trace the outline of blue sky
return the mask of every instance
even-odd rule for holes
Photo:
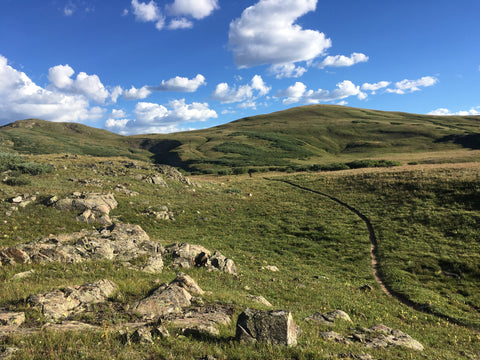
[[[307,104],[336,104],[373,109],[444,115],[480,115],[480,28],[478,24],[480,1],[470,0],[153,0],[0,0],[0,125],[26,118],[39,118],[52,121],[73,121],[123,134],[162,133],[211,127],[244,117],[276,111]]]

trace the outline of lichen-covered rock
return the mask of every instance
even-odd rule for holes
[[[204,292],[195,282],[195,281],[185,274],[181,274],[169,284],[163,284],[158,288],[149,296],[139,301],[133,305],[132,310],[133,312],[142,316],[142,318],[149,320],[157,319],[172,313],[181,313],[183,308],[191,306],[192,294],[188,291],[190,291],[200,294]]]
[[[189,268],[194,266],[207,268],[209,270],[218,270],[235,275],[237,275],[237,270],[234,262],[226,257],[218,251],[215,251],[213,256],[209,250],[202,246],[188,243],[178,243],[170,245],[166,249],[167,253],[171,254],[174,266],[182,268]]]
[[[46,293],[33,295],[27,299],[28,303],[42,312],[46,319],[55,321],[60,319],[67,318],[70,314],[84,311],[88,306],[92,304],[104,302],[115,293],[118,289],[116,284],[109,280],[105,279],[92,283],[88,283],[80,286],[68,287],[61,289],[56,289]]]
[[[0,250],[0,263],[4,264],[27,263],[40,263],[53,262],[72,263],[107,260],[113,261],[128,262],[141,257],[147,257],[146,263],[138,269],[153,273],[160,273],[163,268],[163,261],[160,256],[164,253],[163,247],[157,242],[152,241],[142,228],[138,225],[122,224],[118,223],[112,226],[92,231],[84,231],[67,234],[53,235],[9,248]]]
[[[14,331],[25,322],[25,314],[22,312],[8,312],[0,311],[0,335],[3,333],[13,332]]]
[[[297,326],[293,320],[292,315],[289,311],[280,310],[272,311],[267,311],[247,309],[239,315],[236,328],[236,340],[249,342],[254,341],[276,345],[295,346],[297,343]]]
[[[90,223],[98,221],[99,222],[110,226],[112,222],[108,216],[111,210],[115,209],[118,205],[117,201],[112,193],[105,194],[97,193],[81,193],[75,192],[70,196],[59,200],[55,197],[51,197],[46,203],[61,211],[70,211],[79,213],[76,219],[78,221]]]
[[[335,310],[333,311],[325,314],[317,312],[306,318],[305,317],[305,321],[308,321],[317,322],[325,325],[332,326],[334,325],[336,320],[340,319],[347,322],[352,322],[352,321],[348,314],[341,310]]]
[[[263,296],[247,295],[247,299],[248,298],[253,301],[269,307],[270,307],[274,306],[266,299]]]

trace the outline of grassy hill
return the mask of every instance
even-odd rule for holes
[[[157,134],[126,137],[76,124],[53,123],[36,120],[20,121],[0,128],[0,144],[21,153],[59,153],[86,154],[98,156],[126,156],[131,158],[146,159],[153,156],[155,161],[172,165],[194,173],[227,173],[235,169],[240,172],[252,169],[262,171],[271,169],[294,170],[326,167],[330,166],[342,168],[348,162],[367,159],[385,159],[403,162],[444,162],[477,160],[480,156],[471,149],[480,149],[480,116],[458,116],[442,117],[370,110],[328,105],[313,105],[294,108],[280,112],[241,119],[224,125],[202,130],[162,135]]]
[[[162,273],[145,273],[120,261],[101,260],[78,263],[3,264],[0,268],[0,311],[24,311],[26,319],[19,332],[3,335],[0,325],[0,358],[6,348],[17,348],[14,359],[146,359],[200,359],[212,356],[217,359],[335,359],[345,358],[400,359],[480,359],[480,261],[479,236],[480,186],[479,117],[438,117],[327,106],[306,106],[277,113],[244,119],[210,129],[166,135],[122,136],[80,125],[27,120],[0,127],[0,211],[1,217],[0,250],[46,236],[55,236],[103,226],[99,223],[78,223],[76,212],[60,211],[46,205],[52,194],[60,198],[75,191],[113,193],[119,206],[110,213],[115,222],[140,225],[154,241],[164,246],[183,241],[218,250],[236,262],[239,277],[200,268],[184,269],[206,292],[197,304],[227,304],[234,307],[233,323],[220,326],[218,335],[192,336],[170,327],[171,337],[144,344],[128,343],[118,327],[141,321],[130,307],[165,282],[173,281],[178,270],[167,257]],[[61,332],[45,326],[47,318],[25,300],[31,295],[101,279],[110,279],[118,285],[119,291],[107,301],[65,319],[98,326],[89,331]],[[242,344],[234,341],[236,317],[246,308],[268,308],[253,301],[248,295],[263,296],[277,309],[291,310],[295,321],[303,330],[295,348],[257,344]],[[348,343],[327,341],[320,334],[332,330],[344,336],[378,323],[405,332],[424,345],[422,353],[402,347],[368,348],[361,342]],[[167,188],[145,180],[163,174],[153,161],[171,163],[202,174],[191,178],[197,187],[166,177]],[[403,166],[327,172],[279,173],[217,176],[243,169],[336,169],[386,165],[399,161]],[[316,312],[326,313],[338,309],[348,312],[353,323],[339,322],[333,327],[309,322],[304,319]],[[14,197],[35,195],[25,207],[11,202]],[[167,207],[176,220],[164,220],[153,215]],[[13,276],[23,272],[31,275],[19,281]],[[269,264],[279,267],[278,273],[265,269]],[[376,262],[372,263],[372,242]],[[78,156],[58,156],[67,152]]]

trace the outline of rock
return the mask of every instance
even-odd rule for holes
[[[260,269],[264,270],[268,270],[274,272],[278,272],[279,270],[280,269],[276,266],[262,266],[262,268]]]
[[[203,246],[186,243],[179,243],[168,246],[165,250],[172,255],[173,261],[173,266],[185,268],[189,268],[195,266],[204,266],[211,254],[210,251],[203,247]]]
[[[74,192],[71,196],[53,202],[53,197],[46,201],[59,211],[73,211],[82,213],[77,218],[78,221],[90,222],[94,222],[96,218],[101,218],[110,213],[110,211],[116,208],[118,204],[114,197],[114,195],[110,193],[106,194],[96,193],[86,193]],[[111,224],[111,221],[106,222]]]
[[[181,313],[182,309],[191,305],[192,295],[186,290],[198,287],[199,291],[203,292],[191,278],[183,274],[181,274],[169,284],[163,284],[158,288],[149,296],[132,305],[132,312],[140,315],[145,319],[150,320],[157,319],[163,316],[173,313]]]
[[[375,325],[368,329],[369,330],[375,333],[380,334],[366,340],[366,346],[371,348],[384,347],[403,347],[411,349],[417,351],[423,351],[424,349],[423,345],[419,342],[407,334],[399,330],[393,329],[381,324],[379,325]]]
[[[11,280],[13,281],[17,281],[23,279],[33,276],[34,273],[35,275],[35,271],[36,270],[32,269],[31,270],[19,273],[16,274],[12,276]]]
[[[176,169],[170,166],[166,165],[157,165],[157,168],[158,172],[175,181],[180,182],[186,185],[191,186],[194,184],[189,179],[184,176]]]
[[[45,324],[41,329],[49,329],[53,331],[60,332],[69,332],[74,331],[78,332],[93,331],[101,331],[102,329],[101,327],[77,321],[62,321],[59,323],[54,323],[50,322]]]
[[[168,187],[167,183],[164,180],[161,176],[157,175],[153,175],[151,176],[146,176],[143,180],[148,183],[158,185],[162,187]]]
[[[161,273],[163,270],[164,265],[162,257],[162,255],[160,254],[148,258],[146,264],[142,269],[143,273],[144,272],[155,274]]]
[[[121,193],[126,194],[133,197],[139,195],[139,193],[135,191],[129,190],[126,186],[119,184],[113,189],[117,192]]]
[[[151,332],[153,338],[158,338],[162,339],[170,337],[170,334],[166,328],[162,325],[161,325],[152,329]]]
[[[341,335],[333,331],[328,331],[330,332],[325,332],[320,334],[320,335],[324,340],[331,341],[335,341],[344,344],[352,344],[352,342]]]
[[[233,275],[237,275],[237,272],[235,264],[232,260],[225,257],[224,255],[217,251],[215,251],[213,255],[209,258],[209,263],[214,268],[219,270]]]
[[[4,264],[27,263],[33,262],[38,263],[54,262],[73,263],[88,261],[115,260],[122,262],[128,262],[141,257],[147,257],[146,263],[138,267],[139,270],[156,273],[161,272],[163,264],[161,257],[165,250],[159,243],[152,241],[139,225],[119,224],[92,231],[84,231],[69,234],[53,235],[9,248],[0,250],[0,263]]]
[[[153,343],[153,337],[152,339],[151,329],[148,327],[142,327],[137,329],[136,329],[132,335],[130,336],[130,340],[135,343]]]
[[[271,303],[262,296],[248,295],[247,294],[247,298],[248,298],[251,300],[266,306],[270,307],[274,306]]]
[[[14,247],[10,248],[4,249],[0,251],[0,263],[5,264],[14,264],[18,263],[21,264],[26,263],[30,263],[31,259],[29,255],[24,251],[22,249],[18,249]]]
[[[332,326],[335,324],[335,320],[340,319],[348,322],[352,322],[352,321],[348,314],[341,310],[336,310],[329,313],[325,314],[323,314],[318,312],[313,314],[305,319],[305,321],[310,321],[317,322],[321,323],[325,325]]]
[[[13,357],[16,353],[20,351],[20,349],[16,347],[7,347],[4,349],[0,350],[0,359],[9,359]]]
[[[198,285],[190,276],[183,273],[179,273],[175,279],[169,284],[172,285],[176,285],[181,287],[188,291],[189,293],[197,295],[202,295],[205,293]]]
[[[297,327],[290,312],[281,310],[271,311],[267,311],[247,309],[239,315],[236,328],[236,340],[249,342],[254,341],[276,345],[296,346],[297,342]]]
[[[168,322],[173,326],[181,330],[181,334],[199,336],[203,335],[218,336],[219,334],[218,325],[226,325],[230,324],[233,313],[233,306],[229,305],[209,305],[200,307],[190,308],[183,313],[179,314],[172,314],[162,318],[162,321]]]
[[[67,318],[70,314],[84,311],[92,304],[104,302],[118,290],[116,284],[109,280],[104,279],[93,283],[88,283],[81,286],[69,287],[62,289],[58,289],[42,294],[32,295],[26,301],[34,307],[39,309],[47,319],[55,321],[60,319]]]
[[[11,332],[15,330],[25,322],[25,314],[22,312],[6,312],[0,311],[0,334],[8,332]]]
[[[372,291],[373,289],[373,287],[371,285],[367,284],[365,284],[365,285],[359,288],[359,290],[366,292],[368,291]]]
[[[174,267],[189,268],[194,266],[201,267],[205,267],[209,270],[218,270],[235,275],[237,274],[235,263],[230,259],[226,258],[224,255],[217,251],[214,252],[213,257],[209,250],[202,246],[188,243],[178,243],[170,245],[165,250],[172,255],[173,263]]]
[[[12,203],[17,204],[21,203],[23,200],[23,196],[15,196],[17,197],[10,198],[9,201],[10,202]]]

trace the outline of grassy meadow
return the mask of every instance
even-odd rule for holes
[[[206,303],[233,303],[236,315],[247,307],[263,308],[247,298],[247,294],[262,295],[278,309],[290,310],[303,331],[295,348],[260,345],[243,345],[234,341],[236,316],[231,325],[222,327],[219,337],[198,338],[176,335],[150,344],[124,344],[115,326],[135,320],[135,316],[121,309],[155,289],[157,282],[171,282],[177,271],[167,263],[162,274],[154,275],[127,269],[115,262],[4,266],[0,268],[0,309],[22,309],[27,315],[27,325],[41,325],[46,321],[39,312],[28,307],[25,301],[28,295],[105,278],[113,280],[121,291],[105,304],[95,306],[95,310],[72,318],[103,327],[99,332],[59,333],[50,330],[28,335],[11,335],[0,339],[0,347],[16,346],[21,350],[12,358],[27,359],[199,359],[209,354],[219,359],[339,359],[344,354],[369,354],[375,359],[480,359],[480,272],[479,216],[480,199],[479,164],[417,165],[321,172],[278,173],[220,176],[216,175],[191,177],[201,186],[191,187],[169,180],[167,189],[141,181],[137,175],[152,175],[156,169],[151,163],[138,161],[139,168],[125,168],[130,161],[124,157],[102,158],[83,155],[74,156],[52,155],[25,155],[24,162],[54,170],[37,173],[21,172],[29,181],[20,184],[0,182],[0,210],[1,216],[0,249],[50,234],[61,234],[99,226],[77,223],[73,213],[63,213],[43,205],[43,200],[52,195],[62,196],[75,191],[113,192],[118,183],[140,194],[135,196],[114,192],[119,205],[110,215],[117,221],[140,225],[152,238],[165,245],[177,242],[189,242],[219,251],[236,262],[239,276],[196,269],[186,270],[208,294],[204,299]],[[348,345],[322,340],[320,332],[333,330],[346,335],[351,327],[368,327],[380,323],[407,333],[425,346],[423,353],[395,348],[379,350],[367,349],[360,344]],[[381,274],[389,288],[416,303],[428,306],[432,313],[417,312],[384,293],[374,279],[370,255],[371,244],[365,223],[355,214],[332,200],[265,177],[284,180],[334,196],[365,214],[374,226],[378,241],[378,257]],[[306,317],[316,312],[328,312],[336,309],[345,310],[353,320],[353,324],[338,322],[333,329],[304,321]],[[38,193],[36,202],[5,217],[11,206],[5,199],[24,193]],[[175,213],[176,221],[162,221],[142,214],[147,210],[165,206]],[[13,274],[35,269],[35,276],[19,281],[11,280]],[[284,137],[264,139],[254,139],[279,144],[275,151],[285,151]],[[273,272],[261,268],[268,265],[276,265],[281,271]],[[368,293],[358,289],[368,283],[374,289]],[[356,160],[345,157],[341,162]]]

